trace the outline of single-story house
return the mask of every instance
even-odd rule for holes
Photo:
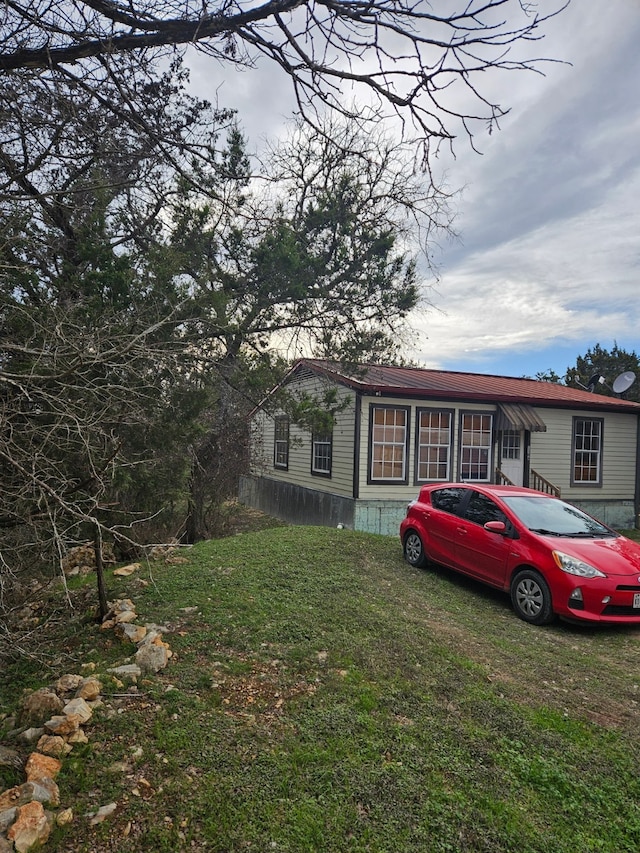
[[[640,403],[533,379],[367,364],[347,371],[329,360],[303,359],[297,362],[279,386],[295,399],[315,400],[332,399],[333,428],[300,427],[284,409],[274,411],[267,401],[253,412],[251,422],[251,472],[240,480],[239,500],[289,522],[344,527],[396,536],[408,502],[416,496],[422,484],[440,482],[514,483],[554,493],[619,529],[635,527],[639,508],[639,429]]]

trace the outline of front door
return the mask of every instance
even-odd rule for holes
[[[515,485],[520,486],[524,485],[524,431],[512,430],[505,430],[501,432],[500,441],[500,469],[505,476]]]

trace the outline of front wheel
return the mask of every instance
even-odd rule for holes
[[[543,625],[551,623],[555,617],[553,612],[551,594],[547,583],[537,571],[526,569],[516,573],[511,583],[511,600],[516,614],[525,621],[534,625]]]
[[[411,565],[420,568],[427,566],[427,560],[421,538],[415,531],[409,531],[404,538],[404,555],[407,562]]]

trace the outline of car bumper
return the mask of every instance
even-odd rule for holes
[[[584,622],[635,624],[640,626],[640,583],[630,583],[628,578],[587,579],[575,578],[554,596],[554,611],[559,615],[575,621]],[[582,598],[576,597],[578,590]]]

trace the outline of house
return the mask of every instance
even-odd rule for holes
[[[327,360],[301,359],[279,385],[295,399],[321,401],[331,391],[333,400],[328,425],[316,429],[298,426],[285,411],[270,408],[267,401],[253,412],[251,424],[251,473],[240,481],[240,501],[290,522],[345,527],[395,536],[408,504],[424,483],[459,481],[514,483],[556,494],[617,528],[636,527],[639,496],[638,452],[640,404],[558,384],[529,379],[404,367],[365,365],[349,371]]]

